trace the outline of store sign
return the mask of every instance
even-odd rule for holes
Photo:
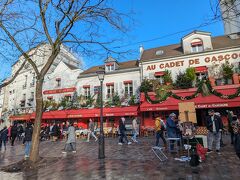
[[[239,52],[237,53],[226,53],[217,55],[209,56],[203,56],[198,58],[192,59],[181,60],[164,62],[159,63],[150,65],[147,66],[146,71],[160,70],[172,68],[176,68],[186,66],[184,67],[189,67],[194,66],[192,67],[202,66],[214,63],[214,62],[217,63],[224,61],[240,59],[240,54]]]
[[[194,106],[199,109],[206,108],[216,108],[229,107],[229,104],[227,103],[219,103],[215,104],[199,104]]]
[[[72,92],[76,91],[76,88],[74,87],[72,88],[67,88],[59,89],[51,90],[47,90],[43,91],[43,93],[44,95],[49,94],[56,94],[63,93]]]

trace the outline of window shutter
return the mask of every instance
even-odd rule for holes
[[[119,82],[119,94],[123,95],[122,94],[124,93],[123,84],[122,82]]]
[[[149,79],[154,79],[154,73],[149,73]]]
[[[94,94],[94,86],[91,86],[90,84],[90,96],[93,96]]]
[[[118,83],[114,83],[114,93],[117,94],[115,93],[119,94]]]
[[[137,80],[134,80],[133,83],[133,94],[136,94],[136,92],[138,88],[139,85],[138,84]]]

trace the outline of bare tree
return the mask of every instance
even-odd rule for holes
[[[36,76],[36,88],[35,92],[36,106],[36,114],[32,139],[32,144],[30,158],[31,162],[36,162],[39,158],[39,138],[43,107],[43,96],[42,94],[43,80],[49,69],[60,52],[62,45],[72,46],[82,53],[93,52],[94,48],[102,49],[105,51],[115,52],[110,46],[112,42],[117,39],[113,32],[118,35],[118,34],[126,32],[126,28],[123,25],[123,14],[117,12],[112,6],[112,2],[108,0],[27,0],[2,0],[0,3],[0,42],[13,51],[19,52],[19,54],[25,59],[20,67],[8,82],[2,85],[2,87],[12,82],[16,77],[23,67],[25,63],[29,63],[35,72]],[[46,43],[50,45],[51,53],[43,67],[40,70],[36,62],[28,52],[28,50],[42,43]],[[4,52],[0,52],[4,55]]]

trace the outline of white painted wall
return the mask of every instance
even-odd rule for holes
[[[134,71],[126,72],[120,72],[116,71],[116,73],[109,73],[105,74],[105,76],[103,84],[103,96],[106,101],[107,90],[106,83],[110,83],[114,82],[114,92],[119,94],[121,96],[120,97],[124,95],[124,87],[125,87],[123,82],[125,81],[132,80],[133,84],[133,94],[136,94],[136,92],[138,89],[140,85],[140,72],[139,68],[138,70],[135,69]],[[89,76],[91,75],[85,77],[81,77],[81,75],[78,80],[77,87],[77,89],[78,93],[84,95],[84,90],[83,86],[86,85],[90,85],[90,91],[92,96],[94,93],[94,86],[100,86],[100,83],[97,75],[93,76]]]
[[[204,52],[195,54],[191,54],[184,56],[176,57],[165,59],[154,60],[154,61],[143,62],[143,78],[154,78],[154,73],[156,72],[163,71],[167,69],[171,71],[173,79],[175,79],[177,74],[181,71],[183,72],[189,67],[194,67],[205,66],[210,67],[214,65],[212,64],[219,64],[219,67],[221,67],[221,64],[225,62],[227,60],[232,64],[236,66],[240,61],[240,48],[232,48],[234,49],[218,50],[219,51]],[[167,63],[169,65],[174,65],[174,67],[166,67]]]

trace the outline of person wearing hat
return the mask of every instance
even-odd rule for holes
[[[164,147],[167,148],[167,143],[164,136],[164,131],[166,128],[166,126],[163,120],[159,117],[158,116],[155,120],[155,125],[156,141],[156,146],[160,145],[159,144],[159,140],[161,136],[162,141],[163,139]]]
[[[206,126],[208,130],[208,138],[207,136],[208,142],[208,153],[211,153],[213,149],[212,147],[214,139],[216,142],[216,151],[219,155],[220,153],[220,146],[221,132],[223,128],[223,124],[221,119],[220,117],[216,115],[214,110],[210,110],[208,111],[209,115],[206,120]]]

